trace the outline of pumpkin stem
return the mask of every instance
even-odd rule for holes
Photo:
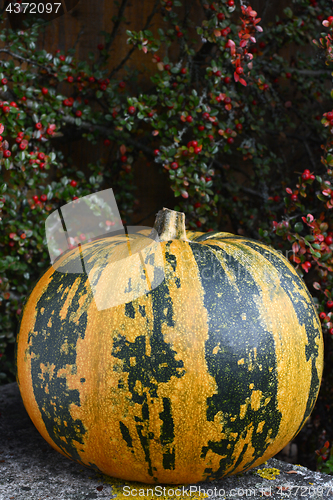
[[[174,211],[167,208],[164,208],[157,213],[154,225],[154,229],[157,233],[159,237],[159,241],[166,241],[175,239],[188,241],[188,238],[186,237],[185,220],[185,214],[181,212]]]

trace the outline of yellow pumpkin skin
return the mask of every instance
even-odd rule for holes
[[[250,469],[275,455],[298,433],[311,412],[318,394],[323,368],[323,342],[320,323],[312,299],[303,282],[282,254],[258,242],[226,233],[187,233],[188,241],[181,239],[161,241],[165,278],[157,287],[135,299],[103,310],[97,309],[91,284],[86,274],[67,273],[69,264],[80,257],[76,248],[59,259],[56,270],[51,266],[34,287],[25,305],[17,343],[17,378],[24,404],[36,428],[54,449],[79,463],[114,477],[148,483],[190,483],[216,479]],[[125,243],[118,236],[87,243],[91,259],[90,276],[96,275],[95,291],[103,284],[102,294],[118,293],[103,275],[107,270],[108,259],[116,247],[120,256]],[[123,274],[129,279],[132,272],[123,262]]]

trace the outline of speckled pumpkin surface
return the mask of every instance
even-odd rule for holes
[[[76,248],[60,258],[56,270],[51,266],[33,289],[25,305],[17,345],[18,381],[24,404],[36,428],[55,449],[69,458],[114,477],[150,483],[189,483],[220,478],[243,471],[260,464],[277,453],[298,433],[312,410],[318,394],[323,368],[323,344],[320,323],[310,294],[292,266],[280,253],[258,242],[226,233],[187,233],[187,238],[160,241],[165,277],[157,287],[132,300],[103,310],[97,309],[93,293],[117,294],[117,290],[103,275],[116,247],[119,257],[126,243],[119,237],[101,239],[87,244],[90,261],[89,275],[68,273],[71,263],[80,256]],[[128,282],[128,290],[135,286],[132,272],[123,260],[122,274]],[[144,267],[152,261],[143,263],[141,279],[145,276]]]

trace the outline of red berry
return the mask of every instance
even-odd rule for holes
[[[192,123],[193,122],[193,118],[190,114],[189,116],[187,116],[186,120],[187,122]]]
[[[326,304],[327,307],[329,308],[333,308],[333,301],[332,300],[328,300]]]
[[[41,90],[43,95],[47,95],[48,93],[48,89],[45,87],[44,86]]]
[[[197,220],[199,221],[196,221],[197,228],[198,226],[200,228],[202,225],[201,221]]]
[[[255,100],[253,100],[252,103],[252,105],[257,105],[257,101]]]
[[[264,92],[265,91],[269,89],[269,86],[266,82],[263,87]]]
[[[202,115],[203,118],[207,120],[207,118],[208,120],[210,116],[208,112],[204,112]]]
[[[6,85],[8,81],[6,78],[2,78],[1,83],[4,85]]]
[[[315,175],[313,174],[311,174],[310,177],[311,180],[315,180]]]
[[[65,61],[66,57],[64,55],[60,55],[59,59],[62,61]]]
[[[187,143],[191,145],[187,147],[189,147],[193,146],[191,147],[196,147],[198,146],[198,142],[195,140],[191,141],[190,143]]]
[[[295,202],[295,200],[296,202],[298,198],[296,194],[292,194],[291,196],[291,200]]]
[[[43,160],[45,157],[45,153],[41,152],[39,152],[37,157],[39,160]]]
[[[35,124],[35,128],[38,130],[40,130],[42,128],[42,124],[43,123],[39,122]]]
[[[234,0],[228,0],[227,3],[228,6],[230,7],[234,6],[235,3]]]
[[[205,126],[203,125],[199,125],[198,128],[199,131],[204,131],[205,130]]]
[[[154,116],[154,112],[150,112],[146,115],[150,118]]]
[[[236,73],[238,74],[242,74],[244,70],[243,69],[241,66],[238,66],[236,69]]]
[[[154,151],[154,155],[157,156],[159,153],[160,152],[159,149],[155,149]]]
[[[200,202],[196,202],[194,205],[194,208],[200,208],[201,207],[201,203]]]
[[[88,80],[90,83],[94,83],[95,82],[95,78],[92,76],[90,76]]]
[[[218,13],[217,15],[217,19],[220,21],[224,20],[225,19],[225,15],[222,13]]]
[[[186,74],[187,72],[187,68],[182,68],[181,70],[181,74]]]
[[[226,37],[227,36],[229,32],[227,28],[225,28],[222,30],[221,31],[222,36]]]
[[[74,80],[73,76],[69,76],[68,75],[67,80],[69,83],[73,83],[74,81]]]
[[[105,84],[101,84],[100,86],[100,90],[105,91],[107,89],[107,85]]]
[[[331,235],[329,235],[325,238],[325,242],[327,245],[331,245],[333,243],[333,239]]]
[[[236,129],[238,130],[242,130],[243,129],[243,125],[241,123],[237,123],[236,125]]]
[[[234,139],[231,137],[230,136],[227,140],[228,145],[229,144],[233,144],[234,143]]]
[[[35,194],[32,198],[34,202],[37,202],[39,199],[40,198],[36,195]]]
[[[206,177],[205,178],[206,182],[208,182],[212,180],[213,179],[209,176],[208,176]]]
[[[327,120],[329,120],[329,121],[333,119],[333,112],[328,112],[326,115]]]
[[[11,152],[9,150],[5,150],[4,153],[3,152],[5,158],[9,158],[11,156]]]
[[[292,75],[290,74],[292,73],[287,72],[286,74],[286,78],[290,79]]]
[[[82,115],[82,111],[81,110],[77,110],[75,114],[77,117],[81,117]]]
[[[215,72],[214,75],[220,77],[221,77],[222,74],[220,70],[219,70]]]
[[[224,101],[226,104],[230,104],[231,102],[231,98],[230,97],[226,97],[224,100]]]
[[[3,108],[2,108],[4,112],[4,113],[8,113],[10,111],[10,107],[8,106],[3,106]]]
[[[26,234],[24,233],[23,232],[20,236],[21,239],[25,239],[26,238]]]
[[[333,24],[333,16],[329,16],[327,19],[330,24]]]
[[[42,194],[40,198],[42,202],[46,202],[47,200],[47,195],[46,194]]]
[[[20,142],[19,147],[21,150],[25,150],[27,146],[25,143],[21,143]]]
[[[178,38],[182,37],[183,35],[184,34],[180,31],[178,31],[176,35]]]
[[[171,67],[170,64],[165,64],[164,69],[168,71],[169,71]]]
[[[72,187],[76,187],[77,185],[77,181],[73,180],[71,180],[70,184]]]
[[[302,174],[302,179],[305,180],[305,181],[310,179],[310,172],[308,171],[304,171]]]
[[[123,161],[123,163],[127,162],[127,156],[126,155],[122,155],[120,159],[122,163]]]
[[[212,5],[211,3],[210,8],[211,10],[215,11],[216,9],[213,3]]]
[[[102,44],[98,44],[97,48],[99,49],[97,50],[103,50],[104,49],[104,45]]]
[[[224,78],[224,83],[229,84],[231,81],[231,77],[227,76],[225,77]]]
[[[319,315],[320,319],[324,320],[326,317],[326,313],[325,312],[321,312]]]
[[[259,43],[259,47],[263,49],[264,48],[266,47],[266,43],[262,41]]]
[[[106,139],[105,138],[104,143],[105,146],[109,146],[111,143],[112,142],[108,139]]]
[[[168,0],[166,3],[166,7],[171,8],[173,4],[172,0]]]
[[[275,195],[273,199],[274,201],[274,202],[278,203],[280,200],[280,196],[276,195]]]
[[[128,109],[128,113],[132,115],[136,112],[136,108],[133,106],[129,106]]]
[[[171,164],[171,168],[174,170],[178,169],[179,166],[177,162],[172,162]]]

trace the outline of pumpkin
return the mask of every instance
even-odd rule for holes
[[[59,258],[57,265],[49,268],[36,284],[25,304],[17,344],[17,379],[25,407],[38,431],[54,449],[71,459],[113,477],[148,483],[190,483],[218,479],[247,470],[262,463],[277,453],[297,435],[313,409],[318,394],[323,368],[323,343],[320,322],[312,299],[304,283],[290,263],[277,251],[257,241],[227,233],[185,233],[185,215],[165,208],[158,213],[155,225],[159,238],[160,261],[154,264],[154,252],[134,267],[124,257],[129,241],[133,248],[144,248],[147,234],[107,237],[83,245],[90,267],[83,273],[72,273],[69,268],[81,257],[78,247]],[[132,293],[146,276],[149,265],[152,277],[154,265],[165,273],[147,292],[136,295]],[[109,307],[96,307],[96,296],[116,298]],[[116,279],[107,270],[113,260],[120,270]]]

